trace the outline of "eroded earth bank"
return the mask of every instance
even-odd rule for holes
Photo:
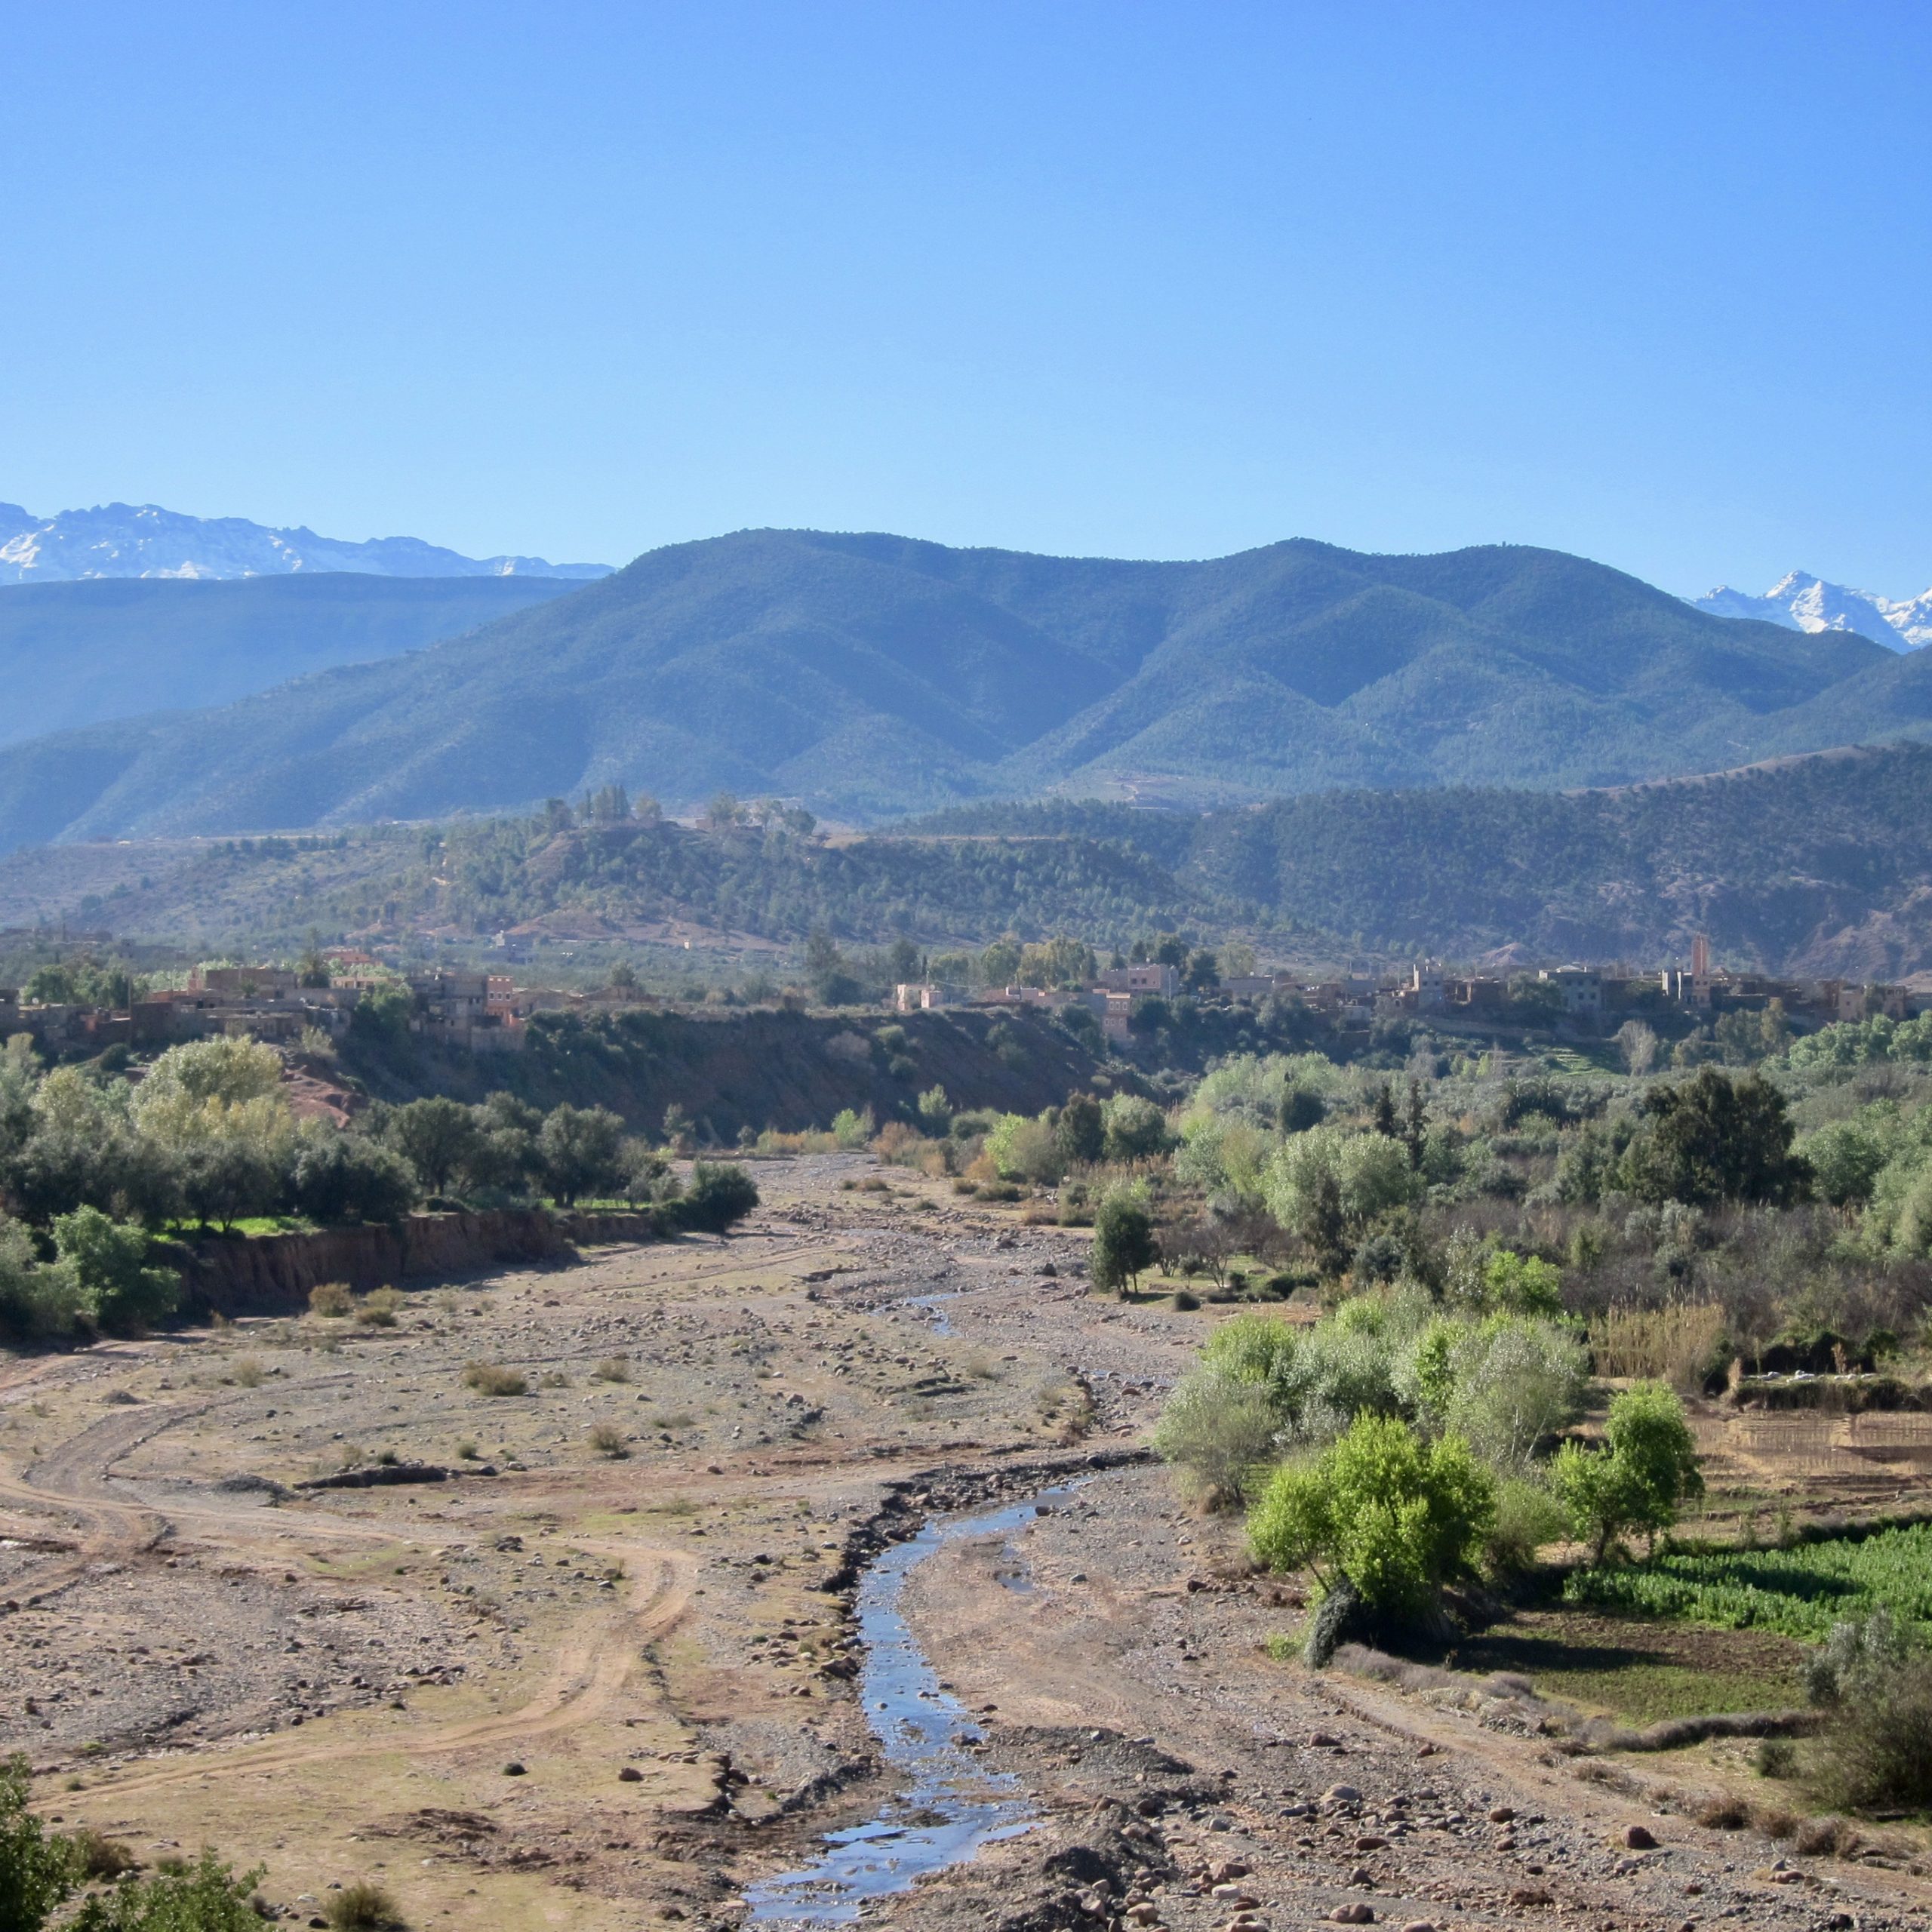
[[[737,1237],[622,1248],[409,1294],[392,1327],[304,1315],[0,1364],[0,1749],[28,1753],[45,1812],[110,1833],[146,1862],[206,1844],[269,1870],[263,1890],[289,1923],[320,1922],[332,1884],[377,1878],[418,1927],[719,1927],[799,1909],[801,1893],[770,1885],[854,1834],[886,1862],[949,1828],[873,1724],[912,1724],[1017,1831],[895,1890],[816,1905],[903,1927],[1278,1928],[1312,1924],[1878,1926],[1917,1923],[1932,1895],[1904,1858],[1853,1862],[1692,1823],[1682,1763],[1653,1771],[1561,1757],[1506,1698],[1471,1708],[1271,1660],[1264,1640],[1297,1620],[1291,1592],[1241,1563],[1236,1528],[1191,1514],[1138,1445],[1214,1313],[1129,1305],[1088,1293],[1082,1235],[957,1201],[939,1185],[843,1155],[759,1165],[764,1207]],[[864,1580],[903,1551],[894,1607],[930,1677],[899,1683],[893,1712],[865,1709]],[[947,1524],[997,1512],[997,1527],[940,1534]]]

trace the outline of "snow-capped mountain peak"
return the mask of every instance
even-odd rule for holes
[[[202,518],[156,507],[115,503],[38,518],[17,505],[0,504],[0,584],[104,578],[155,577],[229,579],[297,573],[349,572],[389,577],[441,577],[512,574],[590,579],[608,574],[609,567],[590,564],[552,565],[540,558],[509,555],[474,559],[412,537],[394,537],[355,542],[325,538],[304,528],[275,530],[240,518]]]
[[[1855,632],[1897,651],[1909,651],[1932,644],[1932,589],[1909,600],[1893,601],[1875,593],[1831,583],[1805,572],[1794,570],[1761,597],[1722,586],[1693,602],[1697,608],[1722,617],[1759,620],[1810,633],[1835,630]]]

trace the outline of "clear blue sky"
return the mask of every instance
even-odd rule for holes
[[[1062,552],[1202,556],[1297,534],[1398,551],[1510,540],[1581,551],[1690,593],[1724,578],[1757,590],[1792,565],[1900,595],[1932,582],[1932,7],[1914,4],[126,4],[7,9],[0,158],[9,186],[0,315],[0,497],[42,512],[118,498],[359,537],[411,533],[464,549],[620,561],[654,544],[758,524],[866,528]]]

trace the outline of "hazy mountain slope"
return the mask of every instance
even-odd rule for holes
[[[149,506],[115,503],[38,518],[16,505],[0,504],[0,584],[146,577],[223,580],[300,572],[354,572],[393,577],[548,576],[585,580],[607,574],[609,566],[586,564],[552,565],[540,558],[503,555],[477,560],[412,537],[393,537],[358,542],[323,538],[305,528],[274,530],[239,518],[202,518]]]
[[[147,719],[0,752],[0,840],[267,828],[502,809],[615,780],[684,808],[720,789],[801,797],[819,812],[864,821],[982,794],[1145,789],[1201,803],[1356,784],[1611,783],[1738,763],[1770,752],[1924,728],[1912,690],[1884,681],[1893,655],[1861,637],[1719,620],[1615,571],[1556,552],[1497,546],[1432,558],[1374,558],[1301,540],[1203,563],[1113,562],[951,549],[895,537],[760,531],[652,552],[614,576],[407,657],[326,672],[193,718]]]
[[[257,578],[231,583],[135,580],[19,584],[0,592],[0,685],[9,695],[0,715],[0,743],[159,709],[188,709],[219,705],[322,668],[389,657],[464,632],[572,588],[565,580],[525,577],[395,579],[335,574]]]

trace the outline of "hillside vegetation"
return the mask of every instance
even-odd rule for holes
[[[1246,933],[1281,957],[1331,955],[1337,949],[1468,957],[1514,943],[1541,955],[1644,960],[1681,955],[1701,930],[1727,961],[1774,970],[1892,979],[1932,965],[1932,749],[1910,745],[1793,760],[1714,777],[1573,795],[1457,788],[1427,792],[1339,792],[1199,815],[1074,804],[964,808],[899,831],[828,843],[772,818],[694,829],[657,820],[552,814],[293,838],[50,847],[0,860],[0,925],[70,922],[150,938],[297,940],[310,928],[474,935],[525,924],[558,937],[798,943],[816,928],[869,944],[910,934],[929,946],[1064,932],[1110,946],[1151,929],[1187,929],[1206,939]]]
[[[1611,785],[1924,729],[1932,718],[1932,666],[1847,633],[1807,634],[1710,616],[1618,571],[1556,552],[1496,546],[1429,557],[1367,556],[1299,539],[1214,561],[1150,564],[956,550],[889,536],[761,531],[651,552],[615,575],[432,648],[315,675],[220,709],[66,732],[0,753],[0,841],[291,829],[522,808],[617,782],[684,808],[724,789],[801,798],[815,811],[860,823],[989,795],[1150,796],[1199,806],[1350,786]]]

